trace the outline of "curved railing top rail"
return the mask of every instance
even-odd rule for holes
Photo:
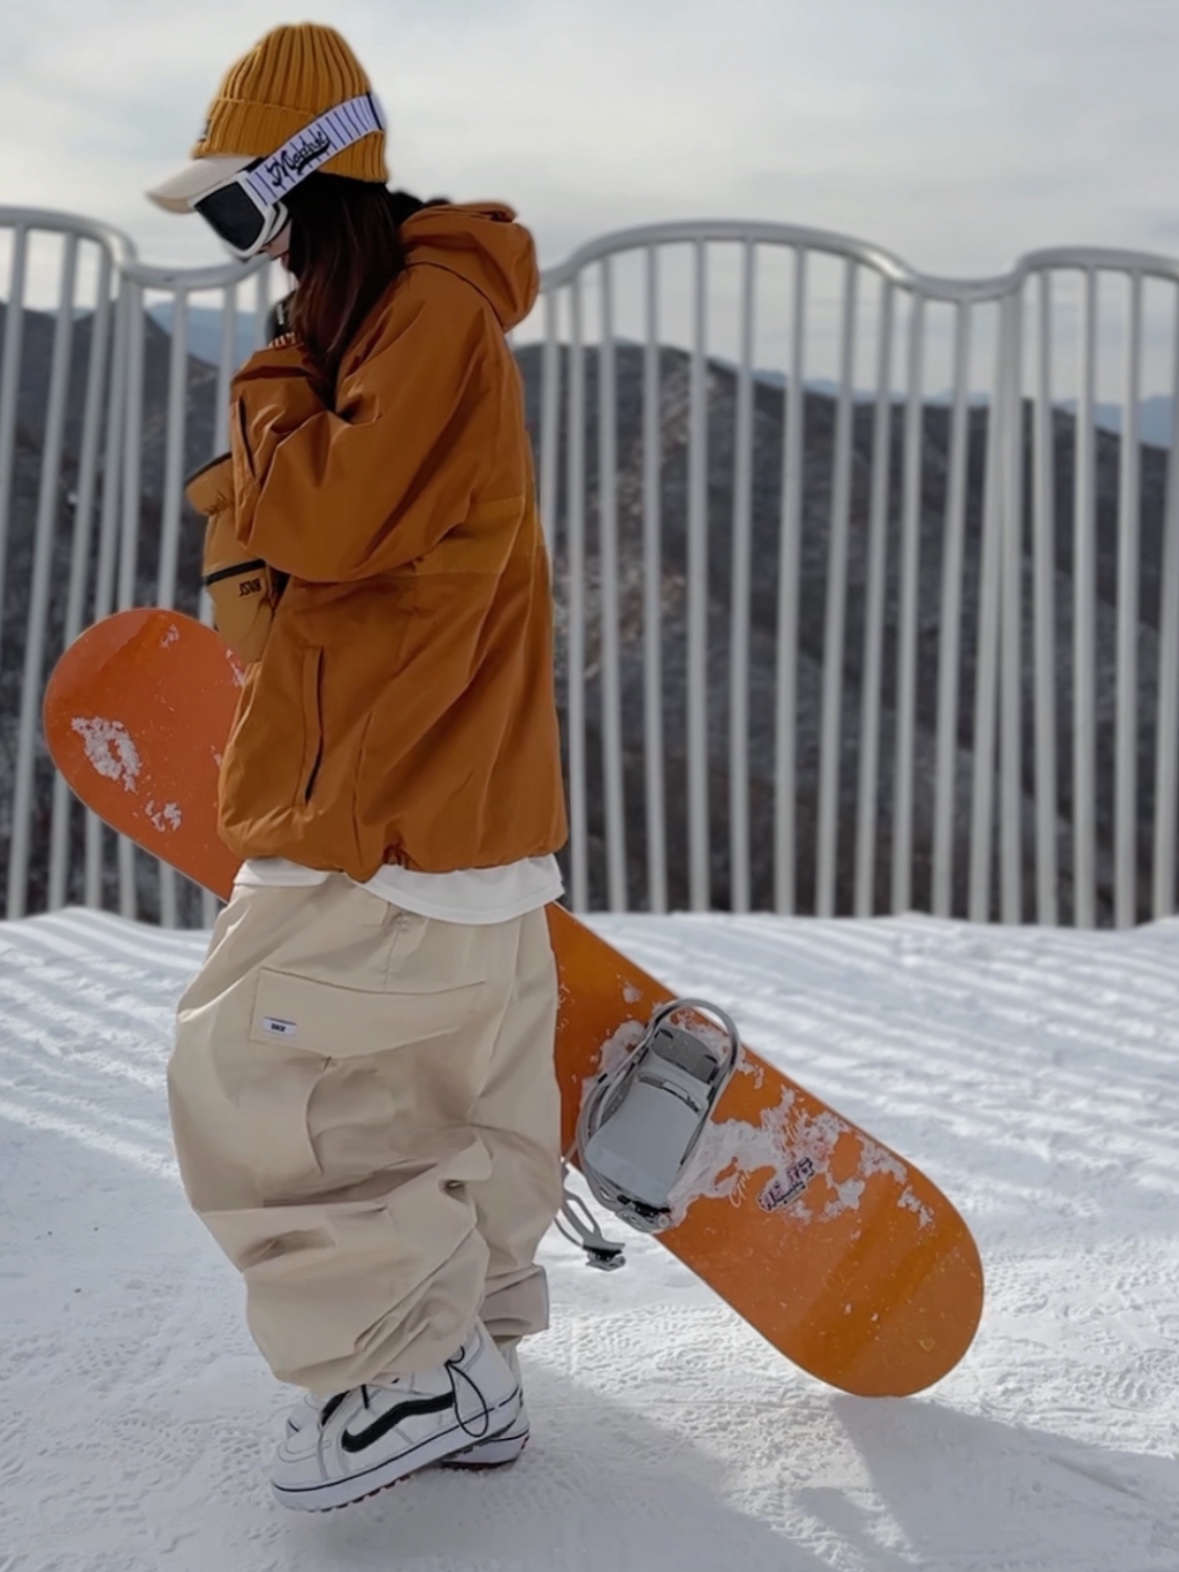
[[[612,231],[580,246],[567,259],[542,271],[542,291],[556,290],[572,282],[588,266],[617,254],[648,247],[706,241],[778,245],[822,252],[849,259],[871,268],[898,287],[916,291],[927,298],[955,303],[972,303],[1000,299],[1018,289],[1030,275],[1054,269],[1093,272],[1105,270],[1156,277],[1179,283],[1179,260],[1148,252],[1086,246],[1064,246],[1037,250],[1021,256],[1007,273],[976,279],[958,279],[921,272],[887,249],[840,233],[803,226],[744,220],[684,220]],[[223,287],[251,279],[268,264],[261,258],[244,265],[235,262],[198,268],[160,266],[143,261],[133,240],[115,226],[48,209],[0,206],[0,226],[47,230],[87,237],[107,246],[122,274],[142,287],[186,293]]]
[[[7,228],[50,231],[92,240],[108,249],[117,265],[123,269],[134,267],[138,262],[138,253],[134,241],[122,231],[111,225],[74,214],[48,209],[22,207],[0,206],[0,228]]]
[[[613,231],[581,246],[566,260],[543,271],[542,290],[564,287],[589,265],[621,252],[654,246],[701,241],[772,244],[823,252],[853,260],[873,269],[899,287],[912,289],[929,298],[968,303],[1001,298],[1018,288],[1029,275],[1051,269],[1067,269],[1088,272],[1107,270],[1150,275],[1179,282],[1179,260],[1151,253],[1089,246],[1061,246],[1026,253],[1004,274],[976,279],[959,279],[923,273],[883,247],[835,232],[768,222],[732,220],[686,220]]]
[[[233,263],[190,269],[153,265],[137,260],[123,269],[126,276],[144,288],[171,291],[178,294],[184,294],[236,285],[256,276],[270,265],[268,258],[252,259],[248,264]]]
[[[1048,248],[1027,253],[1019,260],[1009,277],[1018,284],[1032,274],[1053,269],[1072,270],[1084,272],[1114,271],[1132,275],[1143,275],[1179,282],[1179,260],[1152,253],[1114,248],[1076,246]]]
[[[140,258],[136,244],[130,236],[113,225],[49,209],[0,206],[0,228],[18,228],[55,232],[92,240],[107,247],[122,275],[142,287],[184,293],[220,288],[244,281],[255,275],[267,265],[266,259],[256,259],[245,265],[234,262],[199,268],[153,265]]]

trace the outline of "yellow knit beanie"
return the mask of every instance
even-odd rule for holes
[[[195,158],[232,155],[263,157],[275,151],[313,119],[342,103],[372,90],[370,80],[344,38],[331,27],[308,23],[280,26],[269,33],[228,70],[209,109],[205,127],[191,154]],[[340,152],[322,166],[322,172],[385,184],[388,180],[384,133],[376,130]]]

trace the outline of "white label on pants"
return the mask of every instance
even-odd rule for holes
[[[272,1017],[264,1016],[261,1022],[261,1028],[267,1034],[290,1040],[297,1036],[297,1023]]]

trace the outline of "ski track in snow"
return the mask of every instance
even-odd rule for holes
[[[990,1290],[981,1333],[967,1359],[933,1391],[910,1400],[862,1401],[826,1389],[782,1360],[654,1241],[628,1235],[628,1268],[598,1275],[555,1232],[543,1247],[552,1282],[553,1329],[524,1350],[535,1441],[515,1470],[468,1478],[434,1472],[342,1513],[303,1519],[271,1503],[267,1467],[291,1394],[271,1380],[243,1329],[240,1285],[185,1205],[170,1151],[164,1079],[174,1002],[201,957],[205,936],[162,932],[103,914],[70,912],[0,926],[0,1572],[387,1572],[988,1572],[1177,1572],[1179,1546],[1179,920],[1120,934],[980,927],[919,917],[852,922],[753,918],[600,918],[593,925],[676,991],[712,997],[735,1016],[747,1041],[862,1127],[924,1168],[962,1208],[982,1247]]]

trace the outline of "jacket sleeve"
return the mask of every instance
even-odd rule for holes
[[[498,323],[478,292],[439,269],[424,266],[407,273],[355,372],[341,379],[336,410],[327,407],[325,392],[303,350],[296,344],[259,351],[234,379],[232,432],[238,540],[249,553],[304,581],[335,582],[361,579],[404,566],[426,553],[467,515],[473,495],[490,464],[488,398],[496,388],[491,350]]]
[[[190,504],[207,518],[201,579],[212,600],[214,626],[237,655],[248,664],[259,660],[270,629],[277,597],[272,572],[264,560],[246,557],[234,530],[234,493],[231,458],[227,454],[192,476],[185,490]]]

